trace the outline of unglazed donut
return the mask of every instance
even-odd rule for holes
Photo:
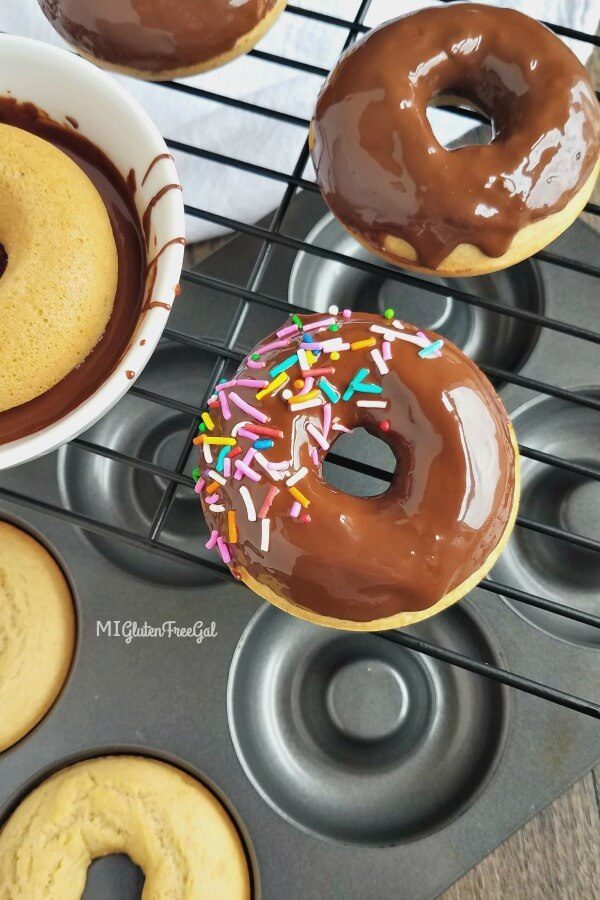
[[[63,769],[40,784],[19,805],[0,833],[0,898],[10,900],[79,900],[84,892],[88,867],[94,859],[114,853],[126,853],[145,873],[143,900],[249,900],[250,878],[245,851],[232,819],[216,797],[193,777],[168,764],[143,757],[115,756],[88,760]]]
[[[514,10],[471,3],[455,3],[426,9],[389,22],[369,33],[342,57],[322,89],[310,128],[310,143],[319,186],[332,211],[351,234],[370,251],[399,266],[449,276],[484,274],[517,263],[547,245],[570,225],[590,197],[600,166],[600,108],[584,68],[561,40],[540,23]],[[449,97],[466,100],[490,117],[496,133],[491,144],[448,150],[437,141],[426,115],[427,106]]]
[[[84,361],[102,337],[112,312],[117,287],[118,269],[117,250],[108,212],[100,195],[84,171],[64,153],[42,138],[11,125],[0,124],[0,241],[7,255],[6,267],[0,277],[0,412],[13,408],[45,393]]]
[[[510,422],[498,396],[479,368],[452,344],[396,319],[346,311],[341,314],[296,316],[245,359],[232,380],[218,384],[195,440],[202,450],[202,466],[195,473],[210,536],[207,546],[216,548],[232,572],[260,596],[288,612],[312,622],[350,630],[369,630],[402,627],[437,613],[471,590],[496,561],[514,525],[519,497],[518,451]],[[340,433],[360,427],[386,441],[396,459],[396,470],[387,492],[368,499],[347,495],[326,484],[321,471],[324,458]]]
[[[27,533],[6,522],[0,522],[0,753],[24,737],[46,714],[62,689],[71,665],[75,640],[75,614],[70,590],[64,575],[53,558],[43,546]]]
[[[107,68],[149,80],[183,77],[216,68],[249,51],[273,25],[285,7],[286,0],[170,0],[118,0],[109,4],[104,0],[38,0],[43,11],[58,32],[82,55]]]

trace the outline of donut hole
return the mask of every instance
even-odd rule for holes
[[[8,263],[8,255],[3,244],[0,242],[0,278],[4,273]]]
[[[142,871],[126,854],[112,854],[93,861],[88,870],[86,885],[81,900],[100,900],[109,896],[113,900],[141,900],[145,879]]]
[[[493,120],[480,108],[467,98],[462,96],[444,94],[433,97],[429,102],[426,109],[427,117],[435,138],[446,149],[453,150],[468,146],[478,146],[490,144],[494,139],[496,131]],[[466,109],[475,114],[479,120],[478,124],[460,114],[461,109]]]
[[[334,445],[325,458],[323,468],[323,478],[326,483],[337,490],[356,497],[372,497],[382,495],[387,489],[396,469],[396,459],[392,451],[385,441],[360,426],[350,433],[342,433],[336,440]],[[368,471],[357,471],[358,465],[382,471],[388,477],[378,477]]]

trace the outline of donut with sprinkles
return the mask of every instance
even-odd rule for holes
[[[518,448],[509,418],[496,392],[481,370],[449,341],[397,319],[392,309],[380,316],[331,308],[328,315],[293,315],[283,327],[260,343],[243,361],[234,377],[220,382],[201,417],[196,443],[200,452],[195,484],[210,532],[207,547],[216,551],[234,575],[260,596],[289,613],[318,624],[359,631],[401,627],[431,616],[460,599],[489,571],[505,545],[515,522],[519,496]],[[340,435],[361,428],[388,444],[397,463],[388,488],[375,497],[353,497],[326,483],[322,464]]]

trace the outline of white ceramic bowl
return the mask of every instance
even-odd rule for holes
[[[106,154],[124,177],[133,169],[137,175],[136,207],[140,220],[149,202],[163,186],[179,182],[175,167],[170,159],[161,160],[154,168],[145,185],[140,184],[150,164],[160,154],[169,152],[156,127],[142,108],[111,76],[73,54],[30,39],[0,34],[0,96],[10,95],[20,101],[30,101],[61,123],[68,115],[77,121],[80,134],[88,138]],[[34,434],[0,446],[0,470],[29,461],[54,449],[78,435],[104,415],[126,392],[135,381],[126,377],[126,370],[138,377],[154,350],[168,319],[169,310],[157,306],[142,313],[124,355],[113,372],[95,393],[60,420]],[[152,216],[151,248],[160,249],[171,240],[186,235],[182,193],[172,189],[156,204]],[[171,305],[180,277],[183,258],[183,246],[175,243],[163,253],[157,264],[157,277],[151,297]]]

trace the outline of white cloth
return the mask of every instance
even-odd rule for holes
[[[227,106],[121,76],[117,76],[152,116],[165,137],[290,174],[307,135],[305,128]],[[224,165],[176,152],[175,156],[187,203],[243,222],[255,222],[277,206],[286,185]],[[247,56],[218,70],[186,80],[204,89],[309,119],[323,78]],[[285,12],[260,44],[260,49],[325,68],[333,66],[348,34],[344,29]],[[496,4],[516,8],[542,19],[595,34],[599,18],[599,0],[496,0]],[[0,0],[0,30],[64,45],[39,9],[36,0]],[[371,26],[405,12],[431,5],[434,0],[373,0],[365,22]],[[295,0],[296,5],[352,20],[359,0]],[[436,134],[448,142],[470,127],[458,116],[437,112]],[[191,216],[187,224],[189,242],[201,240],[227,230]],[[567,42],[584,63],[590,55],[592,46],[575,40]],[[309,162],[304,176],[315,177]]]

